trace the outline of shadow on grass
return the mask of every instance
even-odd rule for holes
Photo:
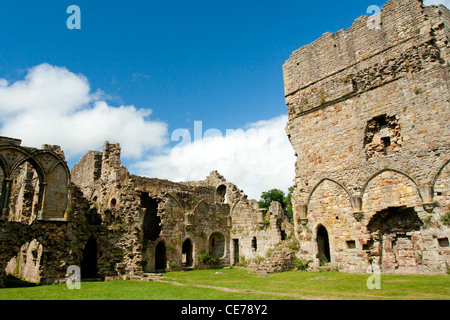
[[[4,281],[5,288],[12,288],[31,287],[35,287],[39,285],[36,283],[26,281],[16,278],[12,276],[7,276]]]

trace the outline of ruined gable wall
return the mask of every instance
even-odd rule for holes
[[[72,182],[79,186],[82,189],[86,188],[94,184],[95,181],[100,178],[101,174],[102,158],[102,153],[98,151],[89,151],[73,166],[71,170],[71,174]]]

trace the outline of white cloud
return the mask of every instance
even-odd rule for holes
[[[24,79],[11,83],[4,79],[0,79],[0,135],[19,138],[25,146],[39,147],[43,144],[60,144],[68,159],[76,160],[89,150],[99,150],[106,140],[121,144],[123,157],[141,159],[132,165],[128,160],[129,169],[137,174],[176,181],[188,181],[203,180],[212,170],[217,170],[252,198],[259,199],[262,192],[276,187],[285,191],[293,184],[295,159],[293,150],[284,131],[288,116],[282,116],[272,119],[249,124],[246,128],[224,132],[198,127],[193,131],[202,138],[191,142],[189,131],[180,129],[173,132],[172,137],[173,141],[182,141],[173,148],[169,148],[169,135],[166,123],[149,119],[153,111],[146,109],[138,109],[133,106],[124,106],[114,107],[105,102],[105,94],[100,90],[92,92],[87,78],[73,73],[65,68],[42,64],[29,69]],[[186,140],[179,139],[184,133]]]
[[[70,72],[65,68],[55,67],[48,64],[41,64],[29,70],[24,80],[18,81],[8,86],[2,86],[0,89],[0,109],[2,116],[9,116],[24,112],[48,112],[62,114],[66,114],[75,111],[90,102],[90,88],[87,79],[83,76],[74,74]]]
[[[8,85],[8,81],[0,78],[0,135],[14,137],[22,139],[24,145],[38,147],[45,143],[60,145],[68,158],[84,154],[87,150],[98,149],[106,140],[121,143],[124,157],[140,157],[146,151],[152,148],[162,148],[168,141],[167,123],[148,120],[152,110],[144,109],[137,109],[133,106],[111,107],[104,101],[99,100],[105,95],[99,90],[92,93],[88,80],[82,75],[76,75],[65,68],[42,64],[29,69],[25,78]]]
[[[241,188],[250,198],[259,199],[262,192],[274,188],[279,188],[286,192],[289,187],[293,185],[295,158],[293,149],[289,142],[284,129],[287,122],[287,116],[281,116],[276,118],[249,124],[245,130],[230,130],[226,133],[210,137],[206,137],[208,129],[202,139],[191,142],[189,134],[178,145],[164,154],[137,163],[132,167],[142,175],[155,176],[175,181],[188,181],[203,180],[212,170],[216,170],[223,175],[229,181]],[[178,133],[172,136],[178,137]]]
[[[433,5],[437,5],[442,4],[448,8],[450,8],[450,0],[424,0],[424,5],[428,6]]]

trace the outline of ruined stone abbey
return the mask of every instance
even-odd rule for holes
[[[59,146],[44,145],[39,149],[22,146],[19,139],[0,137],[0,287],[7,275],[43,284],[64,283],[68,266],[79,265],[83,279],[145,278],[147,274],[169,270],[185,270],[244,265],[257,272],[273,272],[293,269],[293,258],[311,262],[310,268],[328,267],[342,271],[363,273],[375,265],[384,273],[447,273],[450,262],[449,230],[450,210],[450,11],[443,6],[424,6],[420,0],[391,0],[382,8],[380,28],[368,28],[368,16],[359,17],[349,29],[324,34],[320,39],[295,51],[283,67],[286,102],[289,115],[286,131],[297,157],[294,191],[292,195],[293,221],[289,221],[279,203],[273,202],[269,210],[260,209],[256,200],[250,200],[242,190],[215,171],[200,182],[175,182],[132,175],[121,163],[119,145],[105,142],[102,151],[88,151],[70,171]]]

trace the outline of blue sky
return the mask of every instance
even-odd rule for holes
[[[256,1],[180,0],[176,1],[112,0],[72,0],[20,1],[2,2],[0,10],[0,134],[23,139],[23,145],[57,144],[62,145],[71,167],[88,150],[101,148],[104,140],[121,143],[124,163],[133,173],[175,180],[201,180],[212,170],[217,170],[253,197],[270,187],[284,189],[293,184],[293,152],[284,133],[287,111],[284,101],[282,66],[294,50],[315,40],[323,34],[350,27],[356,18],[365,14],[370,5],[383,6],[386,1],[367,0],[329,1],[268,0]],[[179,150],[174,161],[174,149],[179,141],[170,141],[173,133],[184,128],[194,134],[194,121],[202,121],[202,132],[213,128],[225,135],[226,129],[243,130],[244,136],[233,139],[204,139],[188,150]],[[81,30],[69,30],[66,25],[68,6],[74,4],[81,8]],[[215,156],[223,150],[232,150],[245,164],[228,159],[220,161]],[[252,162],[251,155],[259,151],[254,148],[275,141],[277,147],[265,149],[256,156],[264,160]],[[276,137],[262,137],[262,132],[275,132]],[[201,154],[201,159],[189,157],[193,150]]]
[[[285,0],[255,1],[183,0],[175,1],[121,0],[21,1],[3,3],[0,12],[0,34],[2,41],[0,68],[1,76],[9,80],[20,79],[27,69],[44,62],[68,68],[71,72],[85,74],[93,88],[100,88],[113,98],[112,104],[132,104],[141,108],[152,108],[156,117],[168,123],[170,127],[190,126],[189,120],[207,120],[208,126],[221,129],[241,127],[250,122],[268,118],[285,113],[282,74],[281,66],[294,50],[315,40],[327,31],[333,32],[350,26],[355,18],[364,14],[370,4],[382,5],[385,1],[289,1]],[[68,30],[66,26],[66,8],[72,3],[81,8],[82,30]]]

